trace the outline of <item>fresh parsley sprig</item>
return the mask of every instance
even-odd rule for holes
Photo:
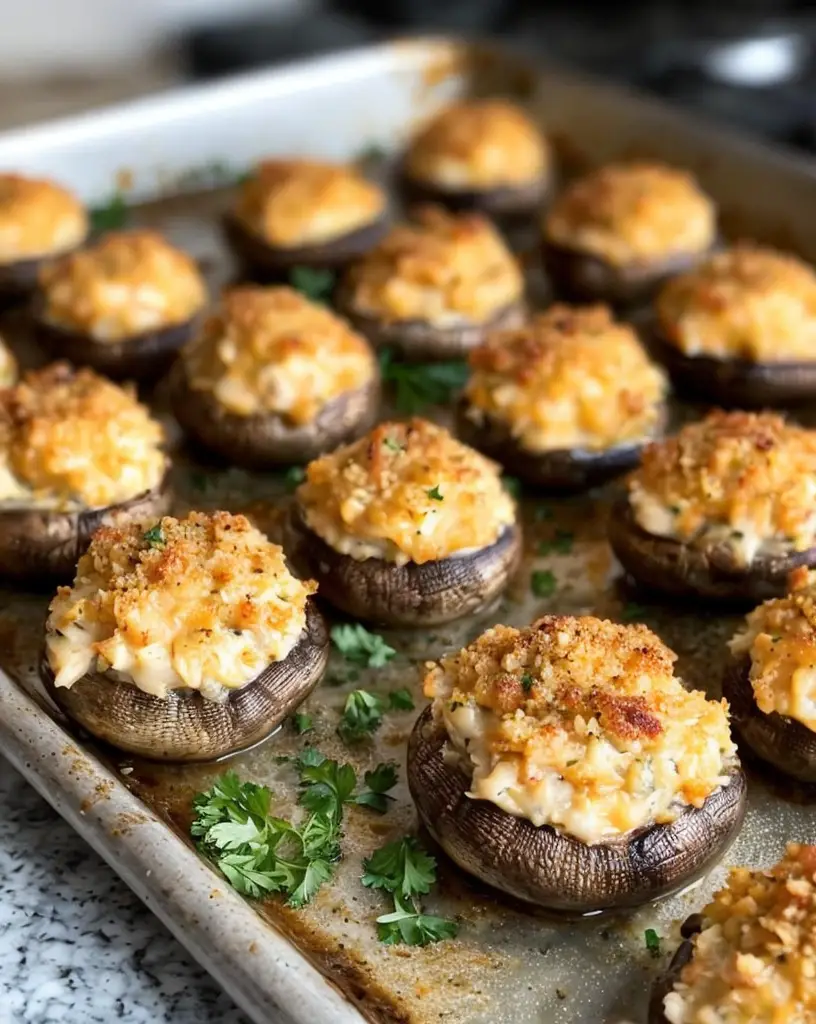
[[[363,885],[370,888],[382,890],[392,895],[394,910],[377,918],[379,940],[388,945],[401,944],[421,946],[457,936],[458,926],[455,921],[422,913],[419,897],[427,894],[436,881],[436,861],[420,845],[415,838],[406,836],[399,840],[386,844],[364,861]]]
[[[377,668],[382,667],[396,655],[396,650],[388,645],[382,637],[369,631],[360,623],[334,625],[330,632],[332,642],[347,661],[367,667]]]
[[[385,707],[383,699],[377,695],[365,690],[359,689],[353,691],[347,696],[337,731],[345,743],[352,745],[358,743],[371,736],[377,731],[382,723]]]
[[[105,204],[90,210],[90,226],[93,233],[102,233],[119,229],[125,227],[129,219],[130,211],[121,193],[116,192]]]
[[[291,286],[313,302],[324,303],[329,301],[333,293],[336,277],[334,271],[327,269],[319,269],[306,266],[295,266],[289,271],[288,278]]]
[[[408,415],[419,413],[431,405],[448,405],[457,391],[464,387],[469,373],[467,363],[463,361],[444,361],[436,363],[411,363],[398,361],[391,349],[383,349],[379,356],[382,379],[393,387],[395,404],[398,411]]]

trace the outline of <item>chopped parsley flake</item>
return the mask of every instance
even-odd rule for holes
[[[157,524],[144,532],[143,538],[150,547],[161,547],[165,545],[166,541],[160,524]]]
[[[310,714],[297,712],[292,719],[293,727],[299,736],[314,730],[313,718]]]
[[[389,708],[392,710],[413,710],[415,707],[413,696],[408,688],[403,688],[390,692],[388,698]]]
[[[288,277],[290,285],[312,301],[321,303],[329,300],[333,292],[336,276],[332,270],[324,269],[317,269],[305,266],[295,266],[290,271]]]
[[[444,501],[443,497],[438,484],[435,487],[427,491],[427,494],[430,499],[438,501]]]
[[[552,596],[555,592],[557,583],[556,578],[551,570],[538,570],[531,573],[530,583],[533,594],[538,597],[543,598]]]
[[[524,673],[521,678],[521,684],[523,689],[525,693],[529,693],[531,691],[534,684],[534,680],[532,675],[528,673]]]
[[[337,649],[347,661],[366,667],[377,668],[382,667],[396,655],[396,650],[386,643],[382,637],[369,631],[361,623],[337,624],[330,631],[331,639]]]
[[[655,930],[650,928],[645,930],[644,937],[646,947],[652,957],[657,958],[661,955],[661,941],[660,937]]]

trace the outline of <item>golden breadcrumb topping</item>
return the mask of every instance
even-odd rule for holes
[[[767,601],[748,614],[744,629],[736,634],[729,644],[733,654],[750,654],[750,678],[757,707],[766,714],[775,712],[797,720],[816,732],[816,573],[803,566],[791,573],[789,580],[789,593],[786,597]]]
[[[614,266],[666,259],[678,255],[702,253],[712,246],[716,236],[716,216],[713,203],[699,188],[693,176],[687,172],[661,164],[646,163],[608,164],[570,184],[556,200],[545,217],[544,230],[548,240],[564,247],[597,256]]]
[[[88,334],[95,340],[115,342],[146,332],[183,323],[199,312],[207,301],[205,285],[194,260],[185,253],[173,247],[158,233],[146,230],[134,230],[107,234],[93,246],[70,255],[45,267],[41,274],[45,319],[58,326]]]
[[[28,178],[16,174],[0,174],[0,263],[4,264],[63,253],[82,244],[88,234],[89,226],[85,209],[73,194],[52,181]]]
[[[159,698],[180,687],[201,691],[206,698],[217,700],[253,681],[270,663],[283,660],[291,651],[305,629],[307,598],[317,590],[314,582],[297,580],[287,568],[281,547],[272,543],[243,516],[219,511],[211,513],[192,512],[182,520],[169,517],[102,528],[94,535],[89,550],[80,558],[73,586],[60,588],[50,607],[46,638],[47,655],[57,686],[70,687],[89,671],[108,672]]]
[[[350,166],[305,160],[264,160],[241,188],[234,211],[235,215],[248,230],[273,246],[283,248],[325,243],[342,237],[377,221],[386,209],[386,198],[382,188],[367,180]]]
[[[87,369],[74,370],[67,363],[57,363],[40,370],[27,373],[17,385],[0,392],[0,502],[4,504],[66,508],[77,506],[95,508],[118,504],[160,484],[168,463],[161,447],[165,438],[161,425],[151,417],[148,408],[138,402],[134,388],[117,385]]]
[[[308,526],[333,548],[356,559],[377,558],[403,565],[410,561],[420,564],[491,546],[515,519],[515,504],[502,485],[499,466],[451,436],[445,429],[416,417],[406,423],[381,423],[366,436],[310,463],[306,469],[306,481],[297,489],[297,499]]]
[[[524,112],[516,105],[506,100],[461,101],[448,106],[433,118],[412,140],[406,154],[405,167],[409,177],[452,189],[488,189],[506,186],[522,186],[542,180],[548,170],[549,151],[542,133]]]
[[[298,425],[311,422],[330,401],[371,381],[377,371],[374,356],[366,341],[341,319],[322,306],[308,301],[297,291],[284,287],[241,287],[227,293],[218,312],[207,321],[200,335],[183,352],[189,382],[193,388],[210,392],[229,413],[241,416],[276,414]]]
[[[711,256],[696,269],[671,280],[664,286],[657,299],[657,313],[662,336],[686,354],[767,362],[816,359],[816,274],[810,266],[793,256],[747,244]]]
[[[13,384],[17,378],[17,374],[18,370],[16,361],[13,354],[4,341],[0,337],[0,388],[6,388]]]
[[[637,522],[647,532],[699,546],[725,545],[732,550],[736,561],[748,566],[759,552],[767,554],[806,550],[816,543],[816,432],[791,424],[776,414],[714,411],[704,419],[685,426],[677,435],[646,447],[640,466],[629,478],[630,501]]]
[[[420,320],[439,325],[473,322],[483,323],[523,297],[523,277],[518,264],[491,223],[479,214],[454,215],[432,205],[417,209],[413,223],[395,226],[381,242],[348,272],[347,282],[350,305],[359,313],[386,320]]]
[[[516,329],[493,331],[482,345],[470,353],[471,376],[465,390],[469,416],[479,423],[487,416],[504,423],[521,446],[533,452],[557,449],[603,449],[644,439],[653,433],[660,420],[667,386],[664,374],[650,361],[630,325],[615,322],[606,306],[571,307],[557,304]]]
[[[703,910],[703,928],[693,939],[693,955],[664,1001],[664,1012],[670,1024],[809,1024],[816,1019],[816,846],[790,843],[782,860],[768,871],[732,868],[726,885]]]
[[[672,673],[676,656],[646,626],[618,624],[588,616],[547,615],[522,630],[500,625],[488,630],[463,650],[428,665],[424,693],[434,700],[434,713],[444,723],[453,749],[472,770],[471,797],[491,801],[508,813],[529,819],[536,826],[551,824],[587,843],[596,843],[650,823],[672,822],[688,805],[699,808],[714,791],[728,782],[726,761],[734,756],[726,701],[709,701],[701,691],[688,691]]]

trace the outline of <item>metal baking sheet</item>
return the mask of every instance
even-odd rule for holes
[[[305,910],[289,911],[277,902],[246,903],[196,854],[187,838],[192,793],[209,785],[224,766],[158,766],[102,750],[72,729],[42,694],[35,670],[48,595],[4,590],[0,592],[0,737],[3,751],[50,802],[84,835],[256,1021],[286,1024],[360,1024],[361,1020],[407,1024],[618,1024],[643,1020],[648,985],[663,964],[645,949],[644,930],[656,928],[668,953],[677,940],[677,923],[705,900],[728,864],[768,865],[789,839],[816,839],[810,808],[752,771],[750,806],[743,832],[719,869],[692,891],[632,914],[564,921],[522,908],[462,876],[440,855],[440,884],[427,906],[461,921],[458,940],[422,949],[380,946],[373,925],[383,901],[359,883],[361,857],[416,824],[403,780],[394,806],[383,819],[352,809],[338,875]],[[511,93],[527,101],[552,136],[566,172],[614,157],[649,154],[693,167],[725,209],[725,231],[786,245],[816,257],[816,176],[809,165],[705,127],[654,103],[553,71],[535,73],[515,56],[440,39],[396,43],[179,93],[0,137],[0,166],[54,175],[74,186],[89,203],[101,203],[119,188],[145,200],[242,169],[261,154],[302,152],[348,159],[375,144],[394,150],[417,119],[462,92]],[[380,760],[404,761],[404,746],[415,712],[389,713],[373,747],[354,753],[335,737],[337,710],[351,686],[384,691],[408,685],[421,708],[420,664],[459,646],[496,621],[522,625],[547,610],[645,620],[679,655],[679,671],[688,682],[715,695],[734,618],[695,614],[692,608],[650,603],[624,590],[603,534],[610,491],[568,500],[524,499],[526,556],[519,574],[496,609],[437,630],[384,634],[400,654],[384,669],[352,675],[335,651],[325,680],[305,706],[317,722],[309,741],[363,771]],[[173,435],[178,506],[245,511],[274,538],[287,497],[281,477],[192,462]],[[148,203],[137,212],[136,221],[156,225],[199,258],[215,289],[233,274],[214,225],[230,194],[223,190]],[[242,776],[272,786],[282,814],[294,806],[292,770],[275,760],[305,744],[285,725],[269,743],[229,763]],[[40,358],[26,336],[25,315],[14,314],[0,323],[27,364]],[[554,596],[544,601],[530,595],[531,569],[550,569],[558,579]],[[575,535],[571,552],[538,557],[535,549],[562,528]],[[165,408],[161,385],[150,398],[158,412]]]

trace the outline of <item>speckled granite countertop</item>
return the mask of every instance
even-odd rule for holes
[[[247,1019],[105,863],[86,844],[0,756],[0,1024],[109,1024],[114,1021],[138,1024],[249,1024]]]

